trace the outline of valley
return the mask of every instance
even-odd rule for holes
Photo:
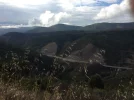
[[[62,95],[62,98],[68,98],[64,95],[74,96],[71,94],[75,92],[77,93],[73,95],[79,96],[79,92],[81,91],[87,95],[93,91],[93,95],[95,95],[95,97],[99,96],[103,98],[105,94],[109,100],[111,94],[114,93],[114,98],[117,98],[116,94],[118,89],[122,89],[125,91],[131,91],[130,86],[131,88],[130,82],[134,82],[133,70],[134,70],[133,62],[134,56],[134,29],[130,26],[134,23],[118,24],[114,24],[102,23],[84,27],[89,30],[82,30],[82,28],[77,26],[56,25],[48,28],[41,27],[35,28],[24,33],[18,32],[11,32],[4,34],[0,36],[0,72],[1,76],[0,79],[3,83],[1,83],[5,88],[4,83],[8,84],[14,84],[19,87],[20,90],[24,91],[26,90],[33,93],[37,92],[41,93],[45,93],[46,97],[50,95],[54,96],[57,92]],[[105,25],[110,26],[106,29],[102,30]],[[81,99],[82,100],[89,100],[89,97]],[[119,87],[120,83],[126,88]],[[95,79],[95,81],[93,85],[91,80]],[[98,94],[99,90],[103,95]],[[72,100],[80,100],[76,98]],[[80,95],[84,98],[83,94]],[[126,29],[122,28],[126,26]],[[130,90],[124,90],[128,88]],[[12,88],[17,88],[13,86]],[[7,87],[10,89],[12,87]],[[59,90],[54,90],[57,88]],[[40,96],[42,94],[37,94]],[[132,99],[134,97],[131,95]]]

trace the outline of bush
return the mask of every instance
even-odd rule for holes
[[[92,76],[89,84],[90,84],[91,88],[94,89],[95,88],[104,89],[104,84],[102,79],[100,75],[99,74],[95,74],[97,75]]]

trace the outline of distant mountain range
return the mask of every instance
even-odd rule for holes
[[[132,23],[98,23],[90,25],[84,26],[85,27],[80,26],[68,25],[63,24],[59,24],[48,27],[27,27],[13,28],[3,29],[5,28],[0,28],[0,35],[3,34],[10,32],[14,32],[29,33],[36,33],[49,32],[64,31],[70,31],[77,30],[88,31],[95,32],[102,31],[115,30],[134,29],[134,22],[130,22]]]
[[[29,30],[33,29],[35,27],[22,27],[18,28],[0,28],[0,35],[10,32],[19,32],[24,33],[28,31]]]
[[[98,23],[90,25],[84,27],[83,30],[94,31],[94,30],[99,31],[104,31],[107,30],[105,31],[110,30],[120,30],[124,29],[122,30],[127,29],[125,30],[130,29],[134,29],[134,22],[130,22],[132,23]]]
[[[54,25],[49,27],[37,27],[33,29],[28,31],[28,33],[35,33],[48,32],[62,31],[66,31],[79,30],[83,30],[81,26],[65,25],[66,24],[56,24],[58,25]]]
[[[33,29],[28,31],[28,33],[35,33],[48,32],[63,31],[67,31],[78,30],[89,31],[96,32],[101,31],[116,30],[120,30],[124,29],[122,30],[127,29],[125,30],[130,29],[134,29],[134,23],[97,23],[95,24],[94,24],[82,27],[83,26],[75,26],[71,25],[59,24],[49,27],[37,27]]]

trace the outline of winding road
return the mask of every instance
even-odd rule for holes
[[[81,61],[74,59],[70,59],[56,56],[47,55],[48,57],[52,57],[56,59],[59,59],[63,61],[75,63],[80,63],[87,64],[91,64],[91,62],[85,61]],[[100,64],[101,65],[108,68],[120,69],[131,70],[134,68],[126,67],[112,66],[108,65]]]

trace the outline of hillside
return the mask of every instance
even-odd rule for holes
[[[34,34],[30,33],[32,34],[26,34],[14,32],[8,33],[0,37],[3,40],[7,43],[14,45],[16,45],[23,48],[27,47],[37,50],[39,50],[46,45],[51,42],[56,42],[58,46],[58,52],[60,52],[63,47],[70,42],[71,42],[78,39],[78,38],[83,37],[86,33],[82,31],[65,31],[63,32],[51,32]]]
[[[81,30],[82,27],[78,26],[69,25],[61,24],[56,24],[58,25],[54,25],[49,27],[37,27],[31,30],[27,31],[29,33],[37,33],[46,32],[50,32],[63,31],[68,31],[77,30]]]
[[[134,48],[134,39],[133,41],[134,35],[134,30],[115,30],[113,31],[106,31],[94,32],[94,33],[86,31],[87,32],[81,31],[71,31],[57,32],[53,32],[33,34],[11,33],[6,34],[0,37],[1,38],[3,38],[0,40],[3,40],[10,44],[23,48],[29,48],[39,52],[41,51],[43,47],[47,46],[47,48],[52,48],[47,44],[54,42],[56,45],[57,43],[57,50],[55,50],[57,55],[64,55],[62,56],[67,57],[70,55],[75,55],[76,59],[81,57],[79,56],[76,57],[76,55],[80,55],[78,53],[80,50],[82,54],[85,55],[82,59],[89,59],[85,56],[91,53],[89,52],[88,52],[91,47],[90,47],[86,45],[90,44],[96,47],[94,48],[99,48],[99,50],[103,50],[106,52],[104,56],[105,60],[105,62],[111,65],[115,65],[120,63],[118,62],[123,59],[124,60],[127,58],[126,53],[129,51],[133,52]],[[70,47],[71,49],[72,50],[68,51]],[[72,44],[75,43],[75,45]],[[72,45],[74,46],[71,46]]]
[[[134,48],[134,29],[124,30],[102,31],[98,32],[84,31],[64,31],[36,33],[27,33],[11,32],[0,36],[0,75],[0,88],[3,92],[0,92],[0,99],[3,98],[9,100],[12,98],[15,100],[19,100],[26,98],[26,100],[36,100],[41,100],[41,98],[48,100],[55,100],[55,98],[63,98],[58,100],[100,100],[98,99],[110,100],[118,98],[120,100],[126,96],[125,98],[132,98],[132,99],[125,99],[128,100],[133,100],[133,90],[134,76],[133,70]],[[108,67],[104,65],[110,65]]]

